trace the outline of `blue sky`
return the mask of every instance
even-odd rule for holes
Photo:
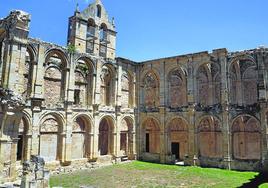
[[[268,0],[201,0],[140,0],[102,0],[110,16],[115,17],[116,27],[118,33],[117,42],[117,56],[128,58],[132,60],[139,61],[202,51],[211,51],[212,49],[225,47],[233,51],[255,48],[261,45],[268,46]],[[66,45],[68,17],[72,15],[75,8],[76,0],[0,0],[0,17],[5,17],[13,9],[20,9],[29,12],[32,16],[30,36],[65,46]],[[81,10],[87,6],[92,0],[77,0],[80,5]]]

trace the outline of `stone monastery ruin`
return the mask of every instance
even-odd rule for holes
[[[92,161],[102,162],[119,161],[123,158],[134,159],[164,163],[172,163],[183,160],[185,164],[243,170],[268,170],[267,126],[268,116],[268,49],[263,47],[237,52],[229,52],[225,49],[216,49],[211,52],[202,52],[141,62],[135,62],[122,58],[116,58],[116,33],[114,21],[110,20],[101,1],[97,0],[82,11],[76,10],[73,16],[69,18],[68,39],[68,47],[64,47],[28,37],[29,29],[30,15],[22,11],[13,11],[5,18],[0,20],[0,179],[11,180],[17,176],[17,170],[23,161],[29,160],[31,155],[41,155],[46,163],[46,167],[52,169],[58,166],[78,165]]]

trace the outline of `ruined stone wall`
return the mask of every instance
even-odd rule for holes
[[[261,48],[239,52],[229,52],[225,49],[215,50],[211,53],[203,52],[137,63],[121,58],[114,59],[115,35],[110,45],[111,49],[106,58],[95,53],[81,53],[69,48],[34,39],[28,37],[30,15],[21,11],[14,11],[6,18],[0,21],[0,87],[0,180],[11,180],[16,178],[16,164],[30,159],[30,155],[40,155],[45,158],[46,166],[52,169],[56,166],[86,163],[90,161],[104,162],[108,160],[118,160],[123,157],[130,159],[138,158],[142,160],[166,163],[171,163],[182,160],[187,164],[245,170],[257,170],[266,169],[268,161],[267,138],[267,94],[268,48]],[[90,13],[87,9],[83,14]]]
[[[157,155],[160,163],[170,163],[176,160],[183,160],[189,164],[199,164],[203,166],[211,166],[244,170],[257,170],[264,169],[267,162],[267,126],[266,116],[267,90],[265,79],[267,75],[267,59],[268,49],[264,48],[260,48],[241,52],[228,53],[226,49],[221,49],[215,50],[211,53],[205,52],[200,53],[148,61],[140,64],[137,78],[138,82],[137,86],[139,91],[138,106],[139,115],[137,122],[138,158],[145,160],[155,161]],[[159,128],[160,136],[159,140],[150,139],[155,133],[143,128],[151,125],[147,122],[152,118]],[[147,142],[151,145],[160,145],[160,153],[153,150],[146,151]],[[146,139],[146,133],[151,135]],[[186,126],[185,130],[179,127]],[[171,124],[173,128],[170,129]]]
[[[71,165],[75,163],[93,161],[119,160],[123,157],[135,160],[136,152],[134,106],[136,106],[135,93],[135,76],[136,64],[119,60],[117,61],[98,56],[70,51],[64,47],[23,36],[16,36],[21,41],[6,40],[7,35],[1,35],[1,47],[3,41],[10,50],[1,50],[1,89],[7,88],[21,95],[25,105],[17,108],[17,99],[11,95],[10,101],[12,105],[8,105],[1,93],[0,128],[1,132],[0,153],[0,181],[14,180],[17,176],[16,165],[30,159],[30,155],[39,155],[44,158],[47,168],[52,169],[60,165]],[[107,122],[107,134],[100,134],[103,121]],[[99,141],[107,138],[103,146]],[[107,152],[101,153],[103,148],[107,148]],[[108,89],[103,90],[102,86]],[[18,11],[18,15],[23,14]]]

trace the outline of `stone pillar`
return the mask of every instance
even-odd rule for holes
[[[189,133],[188,140],[188,149],[189,153],[188,154],[188,161],[186,158],[185,163],[192,165],[195,165],[194,159],[198,156],[197,149],[196,137],[197,137],[195,129],[195,113],[194,106],[191,106],[188,113],[187,114],[189,122],[188,129],[189,130],[188,135]]]
[[[45,165],[44,159],[38,156],[34,156],[32,155],[30,160],[23,163],[23,174],[21,184],[21,188],[48,188],[49,186],[49,171],[44,169],[44,165]]]
[[[39,45],[38,52],[38,62],[37,64],[35,72],[34,70],[35,75],[33,75],[34,80],[33,85],[34,89],[33,90],[33,97],[31,98],[38,99],[43,99],[44,97],[43,95],[44,91],[43,87],[44,83],[44,77],[45,71],[44,67],[45,61],[45,48],[41,45]]]
[[[166,161],[167,152],[166,151],[166,141],[167,135],[165,134],[166,130],[165,123],[165,113],[166,113],[165,111],[166,109],[162,107],[160,107],[160,135],[160,163],[165,163]]]
[[[63,154],[62,162],[67,163],[67,164],[71,162],[72,158],[72,127],[73,123],[72,118],[72,111],[67,109],[68,112],[65,114],[67,114],[66,121],[67,122],[65,130],[62,132],[64,132],[63,137],[63,145],[62,150],[63,150],[62,154]]]
[[[261,155],[262,163],[262,169],[260,170],[268,171],[268,148],[267,137],[268,131],[267,122],[267,118],[266,114],[267,112],[265,103],[261,103],[260,105],[261,105],[260,117],[261,127],[262,132],[261,133],[261,147],[262,151]]]
[[[160,94],[159,92],[160,105],[161,107],[165,107],[165,100],[166,102],[165,97],[166,97],[165,94],[166,94],[165,89],[165,85],[166,81],[165,83],[166,78],[164,77],[166,77],[165,72],[165,62],[164,62],[159,66],[162,68],[159,68],[163,71],[160,71],[160,78],[157,79],[160,79],[160,89],[159,87]]]
[[[99,129],[100,119],[99,114],[98,112],[94,112],[94,122],[93,137],[93,155],[92,153],[93,158],[98,158],[100,155],[98,147],[99,147]],[[94,107],[96,108],[96,106]],[[94,109],[96,110],[98,109]]]
[[[24,160],[29,160],[31,155],[31,150],[32,136],[31,134],[26,134],[26,139],[25,139],[27,144],[25,145],[26,147],[26,153],[23,154],[26,154],[22,157],[24,157],[23,160],[26,161]]]
[[[122,65],[120,64],[118,65],[117,78],[117,85],[116,100],[117,98],[116,102],[116,106],[121,106],[121,98],[122,94],[121,92],[122,88],[121,84],[122,70]]]
[[[115,135],[116,139],[115,144],[114,150],[115,148],[114,153],[117,158],[118,157],[121,155],[120,148],[120,141],[121,133],[120,135],[121,131],[121,121],[120,123],[121,115],[119,114],[117,114],[116,120],[115,124],[116,122],[116,126],[115,126],[116,128],[115,133],[116,137]]]
[[[66,97],[65,97],[68,102],[69,106],[70,104],[71,106],[74,101],[74,97],[75,81],[75,70],[76,62],[74,62],[74,55],[72,54],[70,54],[70,62],[71,60],[69,71],[66,71],[66,79],[65,77],[66,83],[66,95],[67,93]],[[67,64],[69,64],[68,61]]]
[[[22,116],[22,112],[24,105],[23,100],[19,96],[15,95],[12,91],[5,89],[0,88],[0,128],[1,126],[0,133],[0,182],[2,179],[5,181],[13,180],[16,176],[16,164],[17,150],[18,132],[19,126]]]
[[[93,105],[94,104],[100,105],[101,103],[100,93],[101,85],[101,79],[100,77],[102,69],[102,65],[100,61],[98,61],[96,65],[96,73],[95,80],[94,95],[94,101]]]
[[[89,155],[87,156],[89,159],[93,159],[94,157],[94,133],[89,133],[88,136],[89,138],[88,139],[90,143],[89,150],[88,149]]]
[[[228,75],[228,68],[229,66],[227,60],[227,53],[226,49],[219,49],[221,50],[217,50],[213,51],[218,57],[221,68],[221,94],[222,114],[222,125],[223,145],[223,151],[224,165],[226,169],[231,169],[231,160],[232,156],[231,151],[231,132],[230,128],[231,126],[229,123],[229,95],[228,97],[229,91],[229,87],[228,83],[229,83],[227,75]]]
[[[118,142],[118,137],[119,139],[118,134],[117,132],[113,132],[115,133],[111,133],[112,139],[109,138],[109,147],[113,147],[108,149],[112,149],[113,152],[111,152],[113,153],[109,152],[110,154],[115,156],[116,158],[119,157]],[[110,143],[110,140],[114,141],[112,142],[114,143]],[[119,146],[120,148],[120,145]]]
[[[195,161],[197,157],[196,135],[195,132],[195,96],[196,96],[194,92],[195,90],[195,86],[194,67],[194,63],[192,57],[189,57],[188,59],[187,68],[188,72],[187,83],[187,91],[188,95],[187,95],[189,107],[189,110],[187,114],[188,124],[189,122],[188,128],[189,132],[188,143],[189,152],[188,157],[188,161],[184,161],[187,163],[192,164],[190,165],[195,165]]]
[[[33,113],[32,120],[32,132],[31,153],[33,155],[38,155],[39,153],[39,144],[40,128],[40,124],[38,123],[42,123],[39,121],[41,121],[40,117],[41,113],[40,108],[38,111],[38,109],[34,107],[32,113]]]

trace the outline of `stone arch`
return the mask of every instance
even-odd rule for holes
[[[212,93],[212,104],[217,104],[221,103],[221,68],[219,64],[215,62],[214,61],[211,65],[211,77],[212,81],[211,79]]]
[[[257,74],[256,67],[254,66],[249,66],[245,71],[242,76],[242,86],[243,100],[243,104],[252,104],[257,103],[258,96],[257,85]]]
[[[69,60],[68,56],[66,52],[60,48],[48,48],[50,49],[46,50],[45,55],[45,63],[47,63],[49,58],[53,56],[55,53],[61,60],[62,58],[63,63],[63,67],[69,68]]]
[[[22,95],[25,99],[30,97],[32,92],[33,78],[34,65],[36,61],[36,55],[34,50],[32,46],[30,45],[28,45],[26,49],[25,58],[24,64],[22,64],[22,68],[21,66],[23,77],[23,91]]]
[[[230,95],[229,96],[231,105],[232,104],[247,105],[252,104],[257,102],[257,87],[256,83],[257,83],[256,63],[253,57],[250,56],[245,54],[241,54],[232,58],[229,62],[230,62],[228,72],[229,70],[229,86],[230,84],[229,91]]]
[[[121,104],[123,108],[131,108],[133,105],[134,100],[133,97],[134,90],[133,85],[133,78],[129,72],[127,71],[123,71],[123,73],[121,77],[121,99],[122,103]]]
[[[159,76],[158,78],[154,71],[148,71],[142,78],[141,89],[142,93],[141,98],[142,103],[146,108],[150,109],[158,107],[160,103],[159,89],[160,85]]]
[[[100,153],[100,155],[114,155],[115,149],[115,145],[116,137],[115,139],[116,133],[115,135],[116,130],[115,129],[115,125],[113,119],[109,116],[105,116],[100,120],[99,129],[99,144],[98,149]]]
[[[65,95],[66,83],[67,69],[68,61],[63,52],[57,49],[51,49],[46,53],[44,83],[44,91],[45,105],[49,107],[54,106],[56,106],[60,104],[64,101]]]
[[[169,121],[167,125],[168,141],[168,148],[169,146],[172,154],[173,155],[174,155],[176,160],[184,160],[186,155],[188,155],[189,149],[189,129],[187,121],[183,118],[179,117],[174,117]]]
[[[197,129],[198,139],[199,156],[201,157],[214,158],[221,158],[223,155],[223,136],[221,128],[220,121],[216,118],[213,116],[205,116],[200,119]]]
[[[94,49],[96,36],[96,27],[97,27],[94,19],[93,18],[89,18],[88,22],[87,23],[87,28],[86,39],[87,37],[86,46],[86,52],[89,53],[94,53]]]
[[[30,154],[30,149],[29,145],[31,140],[31,126],[30,121],[27,116],[28,115],[24,114],[21,119],[19,126],[18,133],[17,151],[16,159],[17,157],[17,161],[22,161],[29,160]]]
[[[125,116],[125,117],[121,119],[120,134],[120,151],[121,151],[123,155],[131,157],[131,154],[132,156],[134,152],[133,147],[134,141],[133,143],[134,135],[134,121],[131,117]]]
[[[101,80],[101,99],[102,105],[109,106],[114,106],[115,104],[115,86],[116,74],[114,69],[110,64],[106,64],[102,66],[102,72],[100,76]]]
[[[232,146],[233,158],[241,160],[257,160],[261,159],[261,152],[262,150],[261,145],[262,139],[260,122],[254,117],[246,114],[244,115],[240,115],[235,118],[232,122],[231,130],[232,134]]]
[[[79,114],[81,115],[77,115],[74,119],[72,129],[72,159],[90,158],[92,153],[92,149],[93,137],[92,132],[93,134],[92,122],[87,115]]]
[[[74,100],[74,104],[78,106],[85,106],[90,105],[92,104],[93,94],[94,71],[94,65],[90,58],[85,57],[81,57],[77,60],[75,70],[75,81]]]
[[[63,142],[62,138],[63,126],[63,122],[61,119],[60,115],[59,115],[55,113],[48,113],[42,118],[40,126],[40,132],[39,151],[39,155],[43,157],[46,162],[59,161],[62,159],[62,154]]]
[[[228,64],[229,64],[228,70],[230,70],[231,67],[233,63],[236,63],[240,60],[248,60],[252,62],[255,62],[255,60],[251,55],[245,54],[237,54],[235,55],[230,59]]]
[[[141,137],[142,135],[142,151],[147,153],[156,154],[160,154],[160,125],[158,121],[155,118],[149,117],[142,123]]]
[[[211,93],[210,84],[212,79],[211,77],[211,73],[210,69],[211,65],[208,63],[203,63],[205,64],[201,64],[196,71],[196,101],[199,105],[203,106],[207,106],[211,104]]]
[[[175,108],[185,106],[187,106],[187,82],[186,77],[184,73],[181,68],[177,68],[172,70],[168,73],[168,104],[171,108]]]
[[[104,23],[103,22],[100,26],[99,35],[100,44],[99,49],[99,55],[102,57],[106,57],[107,53],[107,45],[109,41],[109,33],[107,25]]]

